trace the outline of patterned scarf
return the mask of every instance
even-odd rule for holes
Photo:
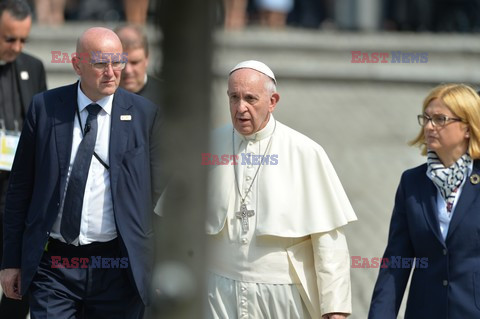
[[[456,193],[459,187],[467,174],[469,166],[472,162],[472,160],[468,153],[465,154],[458,159],[454,164],[447,168],[445,168],[435,152],[429,150],[427,153],[427,174],[439,190],[442,196],[445,200],[447,204],[447,212],[451,213]]]

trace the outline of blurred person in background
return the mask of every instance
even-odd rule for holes
[[[224,0],[223,2],[224,8],[223,6],[224,12],[224,23],[225,29],[230,30],[239,30],[244,28],[247,23],[248,17],[247,12],[247,8],[248,0]]]
[[[254,2],[259,13],[260,24],[267,27],[276,28],[281,28],[285,27],[288,13],[292,10],[294,4],[294,0],[256,0]]]
[[[64,19],[66,0],[35,0],[35,11],[38,23],[44,25],[60,26],[64,23]]]
[[[64,13],[66,20],[90,21],[119,22],[121,21],[133,24],[141,25],[145,25],[148,19],[149,9],[149,0],[100,0],[66,0],[65,11]],[[59,0],[50,0],[53,1],[61,1]]]
[[[423,102],[422,114],[417,115],[421,130],[410,144],[422,147],[422,154],[427,156],[426,163],[403,173],[396,195],[391,221],[387,246],[383,257],[385,261],[380,268],[369,311],[368,319],[393,319],[397,317],[406,287],[413,268],[405,315],[404,319],[429,318],[480,318],[480,160],[480,98],[472,88],[461,84],[446,84],[434,88]]]
[[[124,7],[126,18],[127,23],[142,25],[146,24],[148,10],[149,0],[124,0]]]
[[[287,18],[287,24],[295,27],[299,27],[315,29],[322,28],[333,28],[334,12],[333,3],[329,0],[295,0],[294,5]]]
[[[123,49],[127,56],[128,61],[125,68],[122,72],[121,77],[120,86],[125,89],[131,92],[136,93],[150,100],[156,104],[160,105],[162,82],[157,78],[151,75],[147,75],[147,71],[149,62],[149,46],[147,37],[142,27],[135,25],[125,25],[115,29],[115,31],[122,43]]]
[[[46,90],[46,78],[44,66],[41,61],[23,52],[24,45],[29,35],[32,22],[32,16],[31,9],[25,1],[11,0],[1,0],[0,5],[0,118],[2,122],[0,129],[19,132],[23,122],[33,95],[42,91]],[[3,295],[0,304],[0,318],[18,319],[25,318],[28,312],[28,299],[18,300],[11,299]],[[6,191],[10,174],[8,170],[0,170],[0,246],[3,251],[3,217]],[[0,262],[2,257],[0,253]]]

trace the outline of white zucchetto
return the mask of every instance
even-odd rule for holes
[[[259,61],[253,60],[247,60],[249,61],[244,61],[237,64],[229,73],[230,76],[234,71],[235,71],[239,69],[247,68],[255,70],[264,74],[271,78],[274,82],[276,84],[277,84],[275,76],[272,70],[265,64]]]

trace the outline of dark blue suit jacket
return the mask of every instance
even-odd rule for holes
[[[427,268],[414,268],[405,315],[405,319],[414,318],[480,318],[480,184],[475,184],[467,178],[452,217],[445,242],[440,233],[436,204],[437,189],[426,175],[426,164],[404,172],[397,192],[391,222],[387,247],[384,255],[385,259],[392,256],[428,258]],[[381,268],[374,290],[369,315],[369,319],[396,319],[411,269],[390,268]],[[472,174],[480,174],[480,161],[475,160]]]
[[[77,100],[77,83],[51,90],[35,95],[27,115],[13,165],[7,197],[4,221],[4,256],[2,268],[21,268],[22,277],[21,292],[25,294],[40,262],[44,248],[57,215],[64,189],[69,165]],[[148,299],[148,285],[151,280],[153,256],[152,202],[158,194],[152,197],[151,159],[158,150],[154,132],[157,126],[159,114],[157,106],[142,97],[119,88],[114,95],[111,118],[111,131],[109,147],[109,157],[111,188],[115,220],[122,251],[128,257],[132,277],[142,299],[146,304]],[[131,121],[120,120],[120,115],[131,115]]]

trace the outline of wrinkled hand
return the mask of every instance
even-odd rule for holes
[[[343,319],[347,318],[348,314],[342,313],[329,313],[322,316],[322,319]]]
[[[22,299],[20,288],[21,284],[21,274],[20,269],[16,268],[7,268],[9,269],[4,269],[0,271],[0,281],[3,291],[8,298],[20,300]]]

